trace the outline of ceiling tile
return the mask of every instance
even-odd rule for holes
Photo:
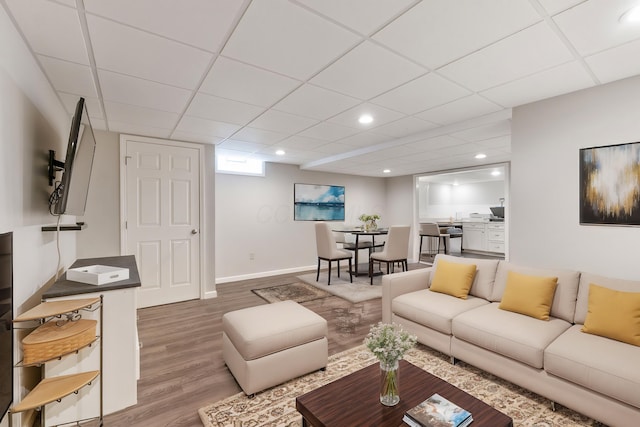
[[[360,147],[371,146],[383,143],[389,141],[389,137],[385,135],[380,134],[370,131],[364,132],[341,139],[337,142],[342,145],[348,145],[352,151],[356,147]]]
[[[412,117],[407,117],[391,123],[381,126],[375,128],[375,132],[391,137],[400,138],[410,135],[426,131],[438,127],[435,124]]]
[[[190,97],[192,92],[188,90],[112,72],[102,70],[98,70],[98,76],[102,93],[105,100],[151,108],[170,112],[179,113],[183,112]]]
[[[328,143],[324,145],[318,147],[313,151],[329,156],[343,153],[354,150],[354,146],[345,145],[339,142],[337,143]]]
[[[76,8],[76,1],[74,0],[52,0],[58,3],[61,3],[67,6],[71,7]]]
[[[158,128],[150,126],[145,126],[137,124],[128,123],[116,121],[109,121],[109,130],[113,132],[154,137],[161,138],[168,138],[170,134],[170,130],[162,128]],[[92,125],[93,128],[93,122]]]
[[[558,13],[585,1],[587,0],[538,0],[540,3],[546,10],[550,15],[554,15]]]
[[[99,68],[188,89],[194,89],[200,81],[213,57],[210,53],[141,31],[94,16],[88,14],[87,19],[97,66]]]
[[[511,139],[511,135],[503,135],[505,136],[500,136],[493,138],[482,140],[477,142],[478,145],[491,149],[508,150],[510,147]]]
[[[230,136],[239,129],[242,127],[240,126],[229,123],[221,122],[188,116],[183,116],[176,128],[176,132],[185,132],[220,138],[226,138]]]
[[[91,70],[89,66],[82,65],[44,56],[38,55],[38,59],[42,65],[48,77],[56,90],[76,94],[82,96],[97,98],[98,97]]]
[[[618,22],[621,15],[637,3],[637,0],[619,0],[593,1],[585,2],[558,15],[553,18],[556,23],[578,52],[583,55],[589,55],[640,37],[640,26],[626,24]]]
[[[277,143],[279,147],[288,148],[294,148],[300,150],[315,150],[319,147],[328,143],[326,141],[313,138],[306,137],[295,135]]]
[[[91,118],[91,123],[92,129],[97,130],[101,130],[105,131],[109,130],[107,128],[106,121],[102,119],[97,119]]]
[[[471,95],[431,109],[415,115],[422,119],[435,123],[443,125],[451,124],[487,114],[501,110],[502,107],[478,95]]]
[[[304,84],[273,107],[274,109],[320,120],[324,120],[338,113],[348,109],[360,103],[361,101],[329,90],[308,84]]]
[[[334,20],[359,32],[367,35],[387,22],[393,17],[401,12],[416,0],[351,0],[347,1],[341,0],[298,0],[298,3],[303,4]]]
[[[325,19],[286,0],[253,1],[222,51],[224,55],[241,61],[255,65],[299,79],[306,80],[355,44],[359,38],[354,34]]]
[[[270,106],[300,85],[300,81],[223,57],[218,57],[209,73],[205,79],[200,89],[202,92],[222,97],[265,107]]]
[[[29,1],[19,0],[7,0],[7,4],[12,14],[20,26],[24,35],[32,49],[36,53],[66,60],[85,65],[89,65],[89,61],[80,24],[77,10],[58,4],[42,0],[33,0]]]
[[[426,70],[396,54],[369,41],[365,41],[314,77],[311,82],[320,86],[330,89],[364,100],[369,99],[406,82],[425,73]]]
[[[245,152],[252,153],[268,147],[268,145],[251,142],[235,140],[233,139],[227,139],[217,145],[222,149],[232,150]]]
[[[482,1],[472,0],[432,0],[422,2],[397,19],[373,36],[374,39],[430,68],[435,69],[464,56],[531,25],[542,19],[527,0],[486,0]]]
[[[269,110],[251,122],[250,126],[254,128],[268,130],[283,133],[294,134],[312,126],[318,123],[316,119],[311,119],[291,114],[273,110]]]
[[[147,108],[112,102],[105,101],[104,106],[106,111],[106,115],[110,128],[112,121],[115,122],[127,123],[133,125],[139,125],[145,127],[164,129],[173,129],[178,120],[178,114]]]
[[[250,127],[245,127],[235,134],[234,133],[233,139],[250,142],[254,142],[267,145],[270,145],[283,139],[287,137],[287,135],[282,133],[261,129],[258,129]]]
[[[378,105],[367,103],[363,103],[329,119],[328,122],[339,124],[361,130],[371,129],[402,118],[403,114],[390,110]],[[369,124],[360,124],[358,121],[359,117],[364,114],[370,114],[373,118],[373,122]]]
[[[436,137],[429,138],[419,141],[407,144],[422,151],[430,151],[437,150],[458,145],[465,144],[465,141],[448,135],[444,135]]]
[[[581,64],[576,61],[572,61],[550,69],[481,92],[482,95],[495,102],[506,107],[513,107],[529,103],[550,97],[586,88],[594,85],[595,83],[590,75]]]
[[[85,106],[89,114],[90,119],[93,127],[93,121],[99,119],[104,119],[100,102],[97,98],[93,98],[85,97]],[[64,106],[70,117],[74,115],[75,111],[76,105],[80,97],[78,95],[61,92],[58,92]]]
[[[414,114],[432,107],[438,106],[462,97],[470,95],[470,91],[434,73],[433,72],[416,79],[373,99],[372,102],[406,114]]]
[[[468,143],[466,144],[462,144],[441,148],[437,150],[440,154],[444,154],[445,156],[468,155],[471,159],[477,153],[479,152],[480,148],[476,144],[472,143]]]
[[[219,122],[224,122],[244,126],[260,114],[266,110],[264,108],[219,97],[198,93],[194,98],[187,110],[186,114],[190,116],[202,118]]]
[[[444,75],[475,91],[479,91],[503,84],[572,60],[573,56],[552,30],[544,23],[540,23],[479,51],[465,57],[442,68],[440,72]]]
[[[607,83],[616,80],[640,74],[640,39],[632,42],[607,50],[586,58],[586,62],[599,79],[601,83]]]
[[[511,120],[504,120],[486,125],[479,126],[450,134],[453,137],[461,139],[466,141],[475,142],[497,137],[508,135],[511,133]]]
[[[219,143],[225,139],[223,138],[213,136],[209,136],[201,134],[175,130],[170,136],[172,140],[178,140],[190,142],[197,142],[215,145]]]
[[[304,136],[329,141],[335,141],[358,133],[359,130],[348,127],[332,123],[322,122],[300,133],[300,136]]]
[[[239,1],[211,0],[190,0],[187,8],[180,2],[172,0],[111,0],[107,1],[99,0],[84,0],[84,4],[87,11],[105,17],[172,39],[213,52],[219,51],[236,17],[242,10],[243,2]]]

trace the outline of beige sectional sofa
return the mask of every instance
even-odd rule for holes
[[[640,282],[615,279],[574,271],[531,268],[504,261],[455,257],[438,254],[433,267],[383,276],[383,322],[396,322],[418,337],[418,341],[456,359],[464,361],[611,426],[640,426],[640,347],[630,344],[581,331],[587,315],[590,283],[624,292],[640,292]],[[499,308],[510,271],[532,276],[558,277],[548,320],[542,320]],[[440,259],[449,262],[476,265],[476,272],[466,300],[429,289]]]

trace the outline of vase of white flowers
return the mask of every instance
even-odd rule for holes
[[[398,325],[394,323],[391,324],[379,323],[372,327],[364,342],[367,347],[376,357],[380,363],[380,370],[381,374],[380,383],[380,401],[383,405],[390,406],[396,405],[400,401],[399,390],[399,361],[409,349],[413,348],[417,340],[416,336],[412,335],[405,331]]]
[[[358,219],[364,223],[363,227],[365,231],[373,231],[377,230],[378,226],[376,221],[380,219],[380,216],[377,214],[367,215],[369,214],[361,214]]]

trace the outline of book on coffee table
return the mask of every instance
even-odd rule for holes
[[[473,420],[471,413],[446,399],[436,393],[418,405],[406,412],[403,421],[413,427],[467,427]]]

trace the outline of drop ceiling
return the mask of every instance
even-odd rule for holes
[[[215,152],[299,165],[303,169],[371,176],[395,176],[477,166],[510,161],[512,107],[640,74],[640,27],[620,23],[618,19],[638,1],[625,0],[233,0],[0,0],[71,117],[77,98],[85,97],[94,129],[217,145]],[[373,123],[361,126],[357,119],[363,112],[373,116]],[[481,161],[473,157],[480,151],[488,156]],[[274,154],[279,149],[286,151],[284,157]]]

